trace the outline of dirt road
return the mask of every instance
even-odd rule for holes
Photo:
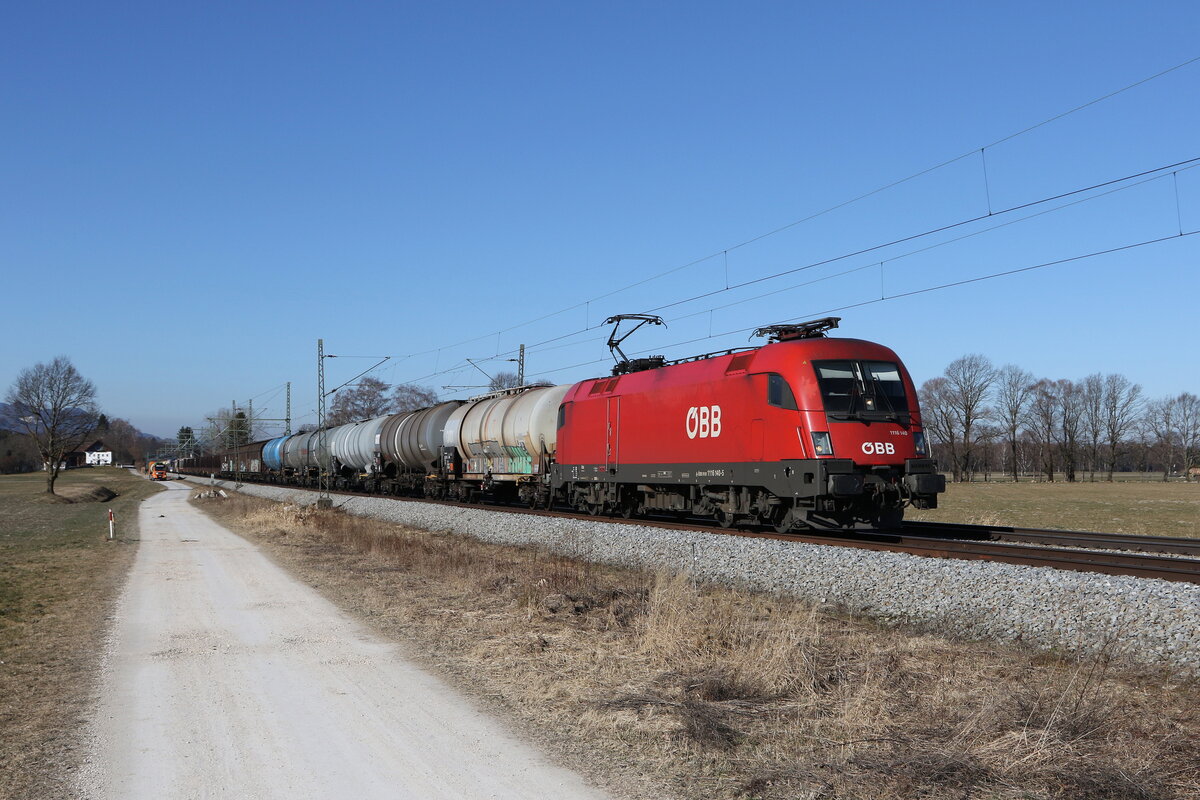
[[[574,774],[554,766],[436,679],[404,661],[397,648],[382,641],[274,565],[250,545],[188,505],[186,487],[168,483],[168,490],[145,501],[140,516],[142,544],[122,599],[106,658],[92,751],[81,778],[80,795],[89,798],[404,798],[581,798],[603,797]]]

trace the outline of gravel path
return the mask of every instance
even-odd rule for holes
[[[569,556],[632,567],[691,572],[702,579],[790,594],[880,620],[973,638],[1024,642],[1036,648],[1086,655],[1104,651],[1121,659],[1149,666],[1166,666],[1187,676],[1200,677],[1200,585],[976,561],[957,561],[836,547],[625,525],[614,522],[548,518],[499,513],[476,507],[454,507],[381,498],[334,495],[335,504],[354,514],[389,520],[422,529],[449,530],[494,543],[538,546]],[[315,502],[315,492],[247,484],[241,491],[266,498],[305,504]]]
[[[187,502],[188,486],[168,483],[168,490],[144,501],[140,513],[141,544],[122,599],[106,657],[90,752],[77,789],[81,798],[130,800],[174,798],[389,798],[393,800],[558,798],[595,800],[604,797],[572,773],[554,766],[436,679],[405,661],[394,645],[381,640],[269,561],[245,540],[224,529]]]

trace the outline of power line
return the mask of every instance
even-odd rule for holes
[[[517,324],[451,344],[398,357],[402,360],[460,346],[509,332],[581,308],[588,307],[592,303],[612,296],[721,256],[727,258],[728,252],[742,248],[924,176],[988,149],[1014,139],[1200,61],[1199,55],[1168,68],[998,139],[981,147],[977,147],[864,193],[735,244],[619,288]],[[593,329],[588,320],[583,330]]]
[[[649,312],[659,311],[696,300],[753,285],[787,275],[888,248],[893,246],[951,230],[992,218],[1121,183],[1200,162],[1200,156],[1173,164],[1162,166],[1056,195],[1017,205],[983,215],[979,215],[841,255],[836,256],[749,280],[723,289],[717,289],[692,297],[651,308]]]
[[[1149,177],[1137,182],[1051,208],[942,241],[887,258],[883,261],[870,263],[808,281],[728,303],[699,310],[682,316],[674,317],[673,321],[687,319],[749,302],[840,277],[857,272],[877,267],[975,237],[1072,207],[1169,177],[1165,174]],[[1194,169],[1199,165],[1193,165],[1180,172]],[[1170,173],[1170,177],[1177,175],[1178,171]],[[1181,222],[1178,231],[1182,233]]]
[[[1200,233],[1198,229],[1119,246],[974,277],[890,295],[817,311],[813,311],[781,321],[775,324],[784,324],[927,293],[1079,261],[1194,236]],[[761,326],[756,325],[690,339],[637,352],[632,355],[643,355],[653,352],[752,331]],[[540,372],[539,377],[595,364],[607,363],[606,359],[601,358]]]
[[[1200,166],[1200,156],[1145,170],[1054,195],[1015,205],[987,215],[979,215],[865,248],[765,275],[724,288],[716,289],[687,298],[647,309],[645,313],[652,313],[822,266],[960,228],[971,224],[1110,187],[1118,187],[1024,217],[886,259],[890,262],[1056,211],[1103,197]],[[526,346],[526,350],[544,351],[547,345],[575,337],[602,326],[598,325],[558,335]],[[839,277],[879,265],[874,261],[867,265],[857,267],[771,293],[789,290]],[[415,378],[408,382],[417,382],[461,371],[468,364],[460,362],[453,366]],[[684,319],[764,297],[760,295],[719,306],[715,306],[685,315],[676,319]],[[479,361],[491,360],[516,352],[511,350]]]

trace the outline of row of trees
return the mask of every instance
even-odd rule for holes
[[[437,392],[430,388],[407,383],[392,386],[374,377],[364,377],[356,384],[336,393],[326,418],[327,425],[333,426],[380,416],[425,408],[438,403]],[[519,384],[517,373],[500,372],[490,378],[486,390],[491,391],[515,387]]]
[[[953,361],[941,376],[926,381],[919,389],[923,421],[944,469],[948,469],[955,481],[972,480],[980,472],[1005,471],[1016,481],[1021,473],[1035,473],[1051,481],[1061,472],[1067,481],[1076,481],[1085,472],[1094,481],[1098,472],[1111,481],[1116,470],[1161,470],[1164,480],[1179,471],[1190,479],[1189,468],[1200,465],[1200,398],[1188,392],[1157,399],[1146,399],[1140,386],[1119,374],[1093,374],[1079,380],[1038,378],[1018,365],[995,367],[986,356],[970,354]]]
[[[408,383],[392,386],[379,379],[370,376],[362,378],[354,385],[336,392],[326,417],[326,425],[334,426],[380,416],[425,408],[438,403],[438,393],[430,388]],[[181,452],[230,448],[244,445],[266,435],[256,420],[248,418],[246,412],[222,409],[208,415],[208,425],[196,436],[191,427],[182,427],[177,434],[177,449]],[[509,373],[499,373],[491,382],[490,389],[505,388],[516,385],[516,375]]]

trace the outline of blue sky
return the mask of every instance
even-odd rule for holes
[[[316,339],[339,356],[393,356],[373,374],[389,382],[415,381],[456,397],[485,380],[465,359],[494,374],[520,342],[528,343],[527,375],[563,383],[607,372],[604,318],[716,292],[660,311],[669,327],[638,331],[625,348],[677,357],[745,345],[750,327],[842,312],[841,334],[884,342],[900,352],[919,383],[971,351],[1054,378],[1121,371],[1153,396],[1195,391],[1199,236],[1177,236],[1200,228],[1200,169],[1169,171],[1013,213],[994,212],[1200,156],[1200,60],[1004,142],[1006,137],[1200,55],[1200,7],[1194,3],[822,4],[780,3],[116,3],[7,4],[0,24],[0,247],[6,340],[0,355],[0,385],[7,388],[22,368],[64,353],[97,384],[105,411],[166,436],[236,399],[269,416],[283,416],[282,384],[292,380],[295,418],[313,419]],[[1166,241],[963,286],[871,303],[884,297],[1166,237]],[[981,216],[992,218],[739,289],[728,287]],[[949,165],[743,246],[738,245],[964,154]],[[330,388],[376,362],[346,357],[327,362]]]

